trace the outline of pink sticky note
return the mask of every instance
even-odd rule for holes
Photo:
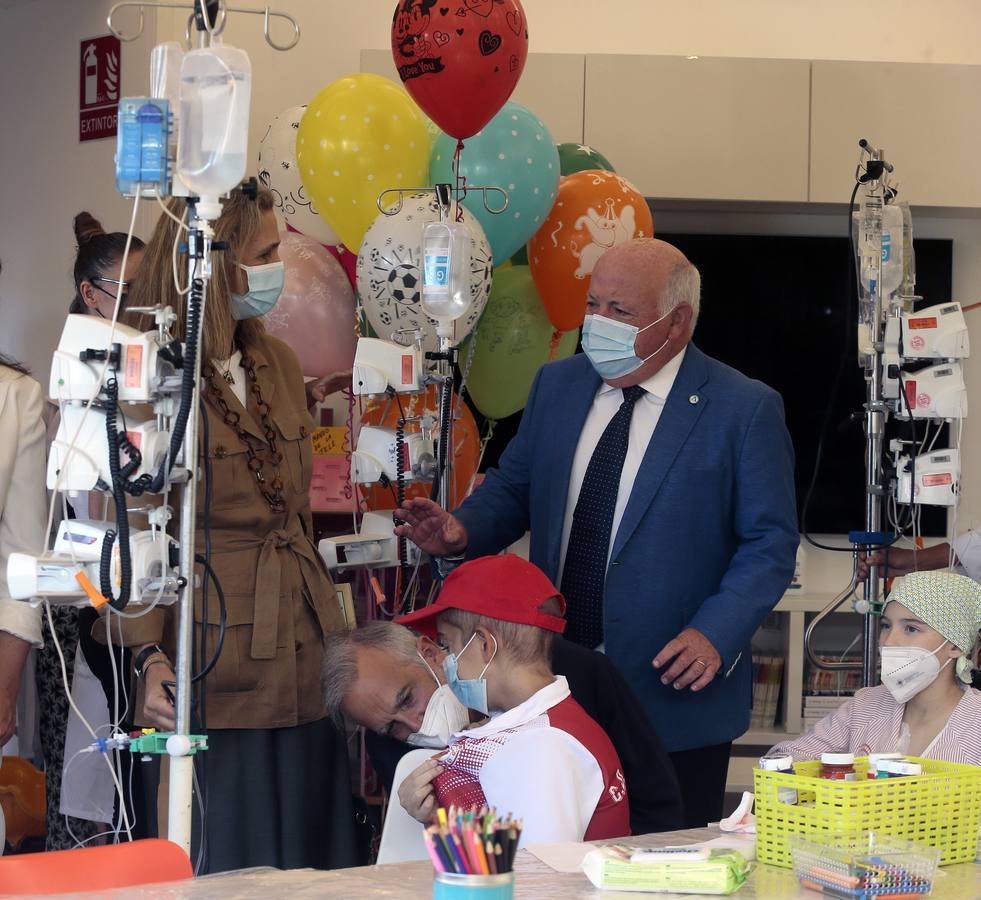
[[[348,459],[343,456],[315,456],[312,461],[313,465],[310,492],[311,510],[319,512],[342,512],[354,510],[353,490],[350,481]]]

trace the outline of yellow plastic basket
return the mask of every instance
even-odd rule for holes
[[[856,759],[857,781],[848,782],[817,778],[821,768],[820,761],[796,763],[794,775],[754,769],[757,857],[759,861],[786,868],[793,867],[789,835],[854,837],[872,831],[924,844],[940,850],[940,866],[976,859],[981,815],[981,767],[908,757],[922,764],[923,775],[884,779],[867,779],[867,758]],[[780,789],[797,791],[797,804],[784,803],[777,797]]]

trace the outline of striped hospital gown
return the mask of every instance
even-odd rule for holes
[[[859,756],[874,752],[906,752],[908,739],[907,730],[902,721],[905,705],[896,702],[884,685],[859,690],[853,698],[818,722],[812,729],[796,739],[777,744],[770,752],[791,753],[795,761],[818,759],[823,752],[852,752]],[[981,692],[968,687],[941,732],[919,756],[943,761],[981,765]]]

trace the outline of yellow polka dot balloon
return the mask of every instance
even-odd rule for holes
[[[338,79],[322,90],[308,106],[300,122],[296,145],[296,157],[304,187],[323,217],[348,248],[358,248],[366,232],[378,214],[377,197],[384,189],[399,187],[417,187],[428,183],[430,141],[424,116],[403,89],[388,79],[372,74],[358,74]]]

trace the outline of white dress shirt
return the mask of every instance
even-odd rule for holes
[[[640,384],[647,393],[636,402],[631,420],[627,453],[620,478],[607,558],[608,563],[621,520],[632,490],[636,477],[668,396],[684,359],[685,347],[654,375]],[[573,516],[590,459],[603,432],[623,402],[623,390],[601,383],[580,434],[569,480],[561,546],[559,573],[563,571]]]

